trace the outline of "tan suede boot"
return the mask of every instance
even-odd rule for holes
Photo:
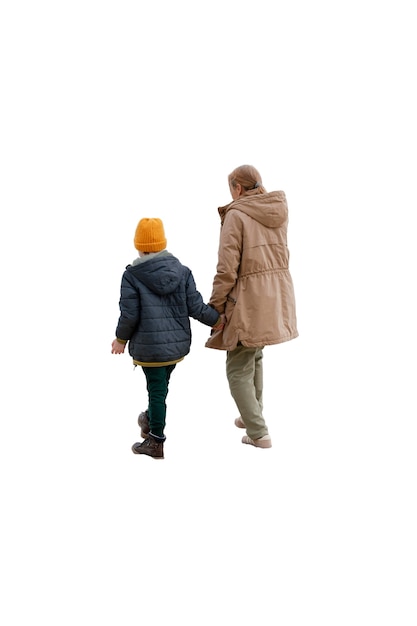
[[[270,435],[266,435],[256,440],[251,439],[249,436],[244,436],[242,439],[242,443],[253,445],[253,446],[261,448],[271,448],[272,444]]]

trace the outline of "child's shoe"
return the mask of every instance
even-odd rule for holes
[[[145,439],[148,435],[150,431],[148,413],[147,409],[146,411],[140,413],[138,418],[138,422],[139,426],[141,429],[141,437]]]
[[[144,454],[156,459],[164,459],[164,455],[163,444],[166,438],[157,437],[154,435],[150,434],[143,442],[133,444],[132,448],[133,454]]]
[[[271,448],[272,444],[270,435],[266,435],[262,437],[254,440],[252,439],[248,436],[244,436],[242,439],[242,443],[253,445],[253,446],[261,448]]]
[[[241,428],[246,428],[246,427],[241,417],[239,416],[240,417],[236,418],[234,422],[236,427]]]

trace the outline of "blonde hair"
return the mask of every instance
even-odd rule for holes
[[[229,186],[235,188],[237,184],[241,185],[244,194],[253,190],[253,194],[267,193],[265,188],[263,187],[261,175],[256,168],[250,165],[241,165],[231,172],[228,177]]]

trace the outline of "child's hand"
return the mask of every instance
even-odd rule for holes
[[[125,343],[121,343],[116,339],[114,339],[112,343],[112,348],[111,353],[114,354],[119,354],[124,353],[125,348],[126,344]]]

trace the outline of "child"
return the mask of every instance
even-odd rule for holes
[[[215,329],[221,328],[223,319],[215,309],[204,303],[201,294],[197,291],[192,272],[173,255],[166,250],[166,241],[163,223],[160,218],[144,218],[139,221],[133,242],[140,255],[124,271],[121,282],[120,315],[116,330],[116,337],[112,343],[112,354],[123,354],[127,342],[135,366],[140,365],[145,373],[148,395],[148,409],[139,415],[138,421],[144,441],[132,445],[132,451],[136,454],[145,454],[156,459],[164,459],[163,445],[165,440],[166,402],[170,377],[176,365],[189,353],[191,345],[190,317]]]

